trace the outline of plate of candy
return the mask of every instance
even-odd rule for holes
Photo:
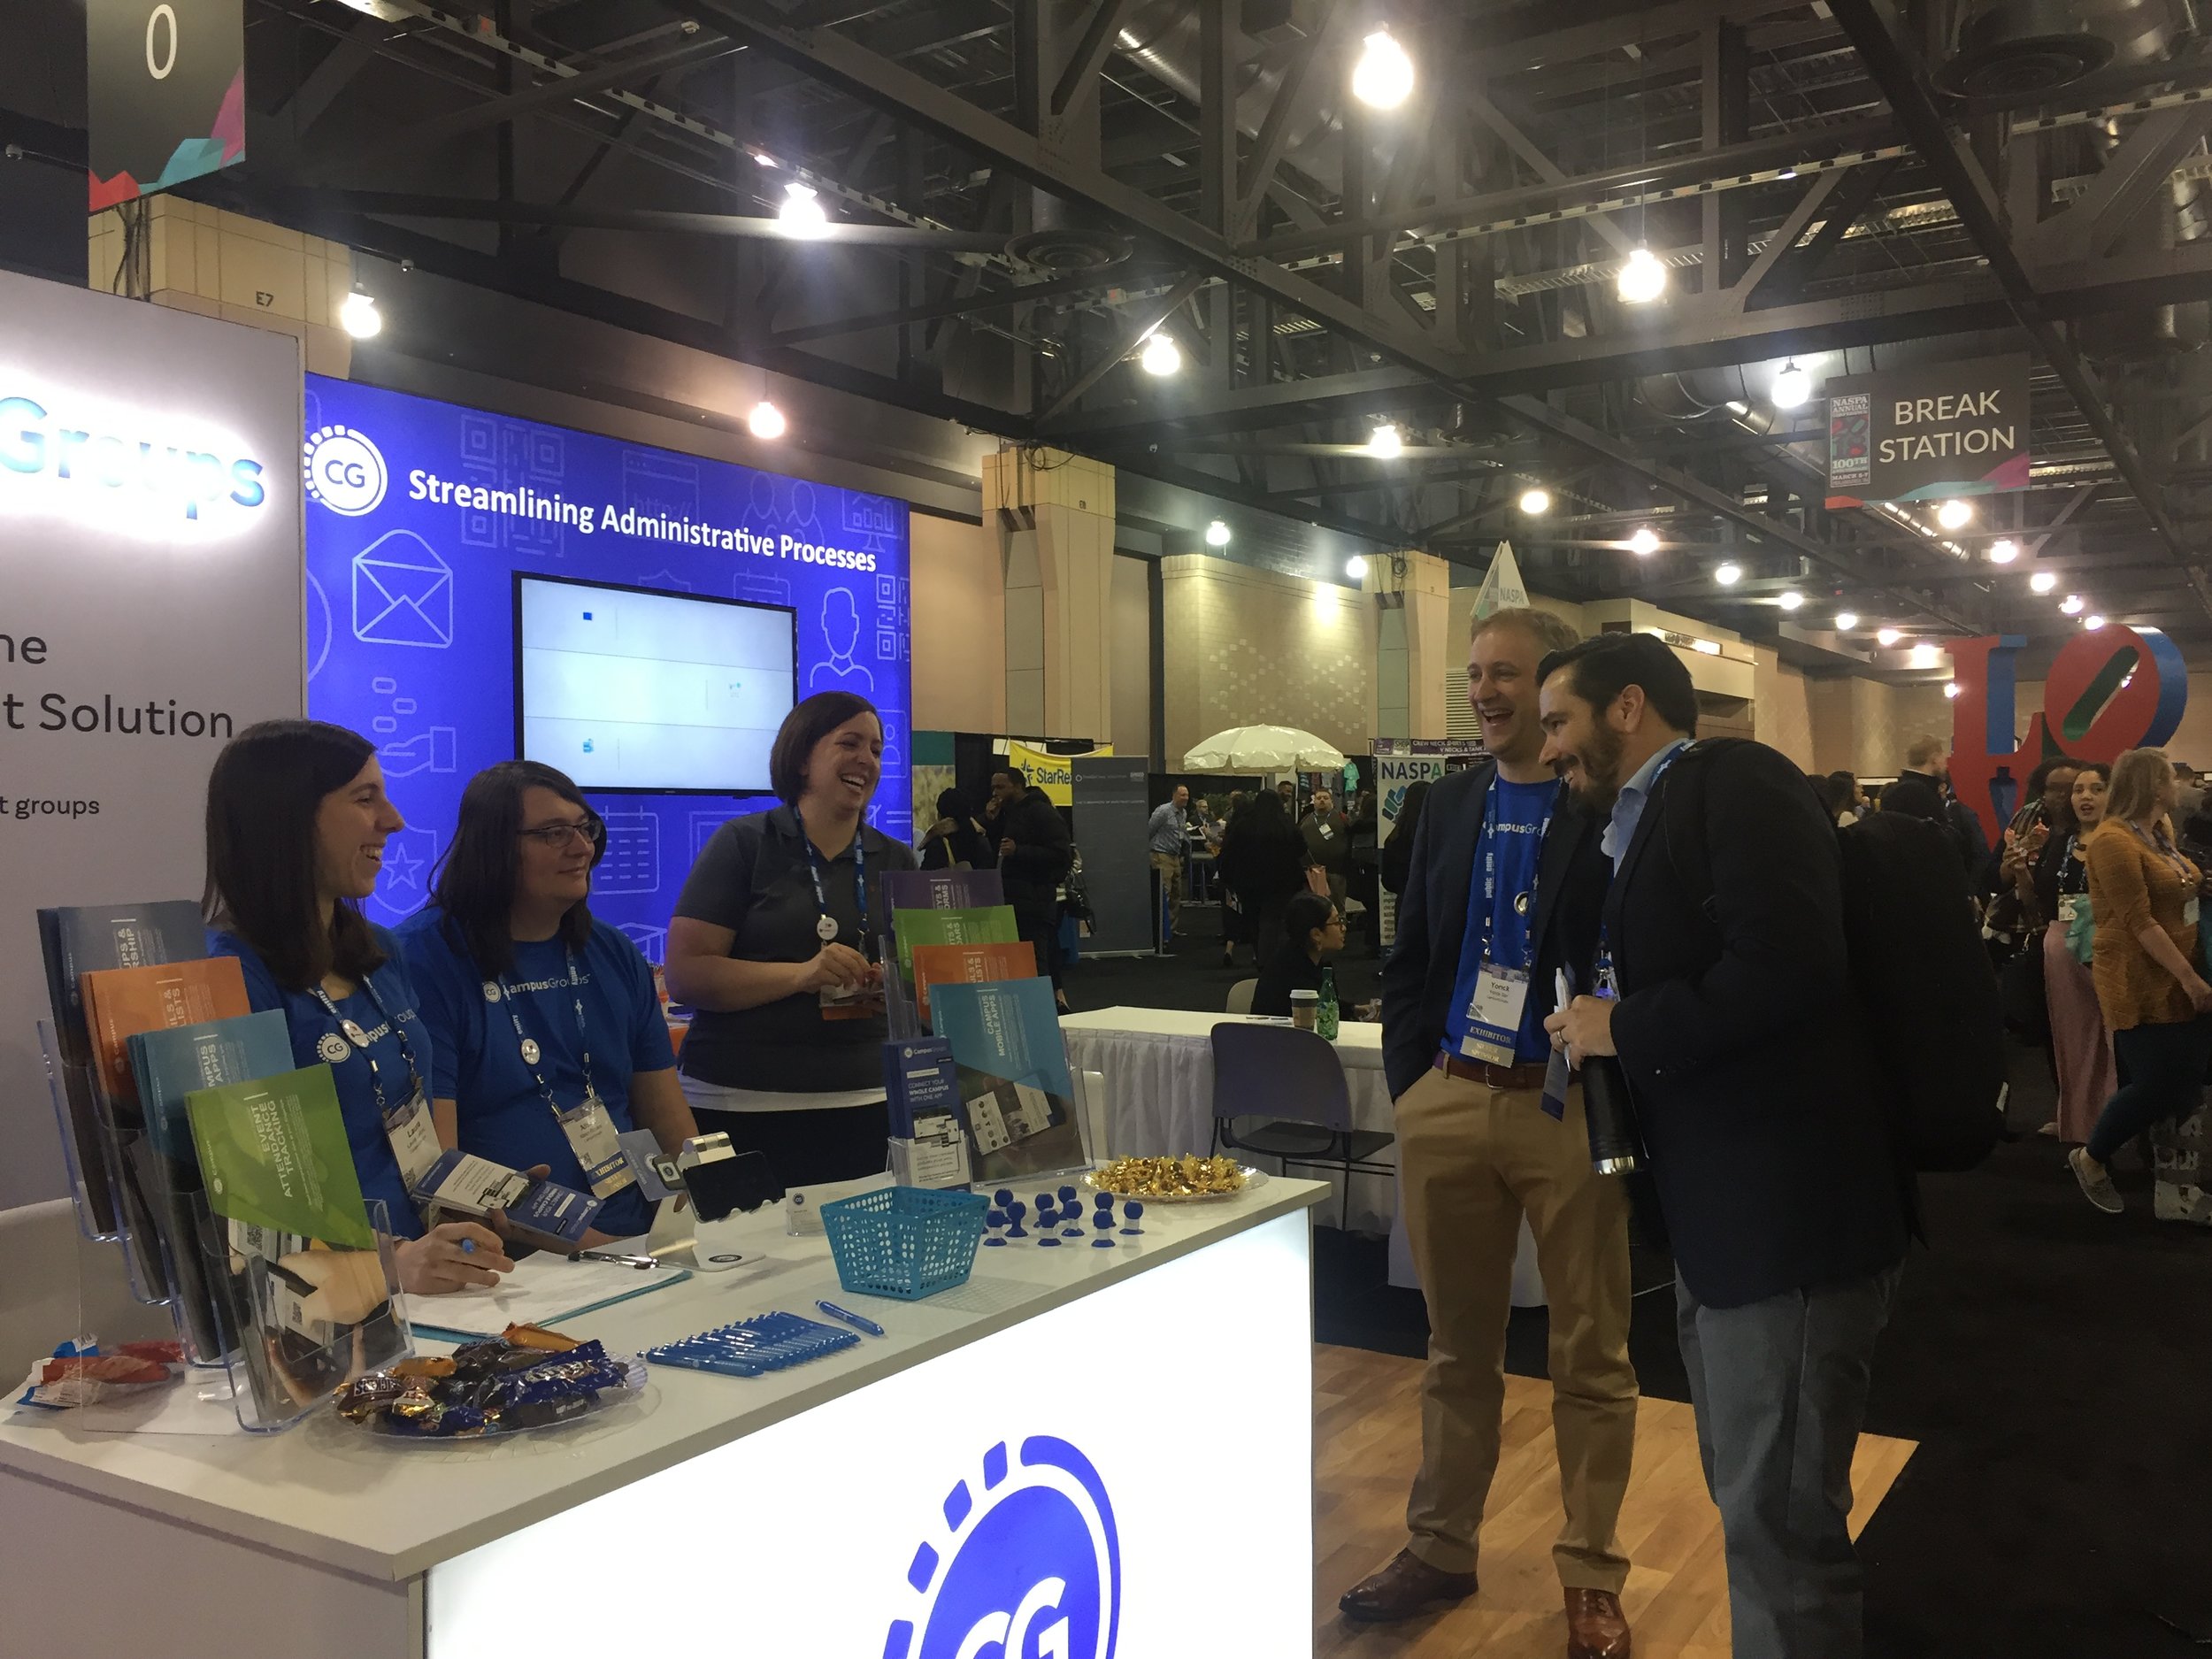
[[[511,1325],[502,1336],[468,1344],[448,1355],[416,1356],[350,1382],[336,1394],[336,1416],[365,1432],[395,1440],[433,1443],[510,1437],[591,1420],[641,1398],[647,1386],[645,1362],[638,1356],[609,1356],[598,1340],[581,1340],[537,1326]]]
[[[1266,1182],[1265,1172],[1230,1157],[1187,1156],[1118,1158],[1083,1177],[1086,1189],[1154,1203],[1198,1202],[1225,1199]]]

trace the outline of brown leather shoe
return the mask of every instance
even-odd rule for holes
[[[1632,1659],[1632,1635],[1617,1595],[1610,1591],[1568,1586],[1565,1590],[1565,1611],[1571,1631],[1566,1659]]]
[[[1365,1622],[1383,1622],[1404,1619],[1459,1601],[1478,1591],[1477,1573],[1448,1573],[1428,1564],[1408,1549],[1402,1549],[1390,1563],[1346,1592],[1340,1601],[1340,1610],[1348,1617]]]

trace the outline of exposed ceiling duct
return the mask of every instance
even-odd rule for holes
[[[1938,65],[1933,78],[1943,91],[1985,107],[2003,107],[2042,99],[2088,76],[2113,58],[2114,42],[2092,28],[2088,7],[2071,0],[1984,0],[1962,8],[1949,56]]]

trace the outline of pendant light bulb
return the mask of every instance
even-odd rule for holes
[[[373,296],[357,288],[348,294],[340,307],[340,322],[345,332],[353,339],[370,339],[380,333],[383,321]]]
[[[816,190],[803,183],[793,181],[786,185],[786,199],[779,209],[778,219],[784,234],[799,239],[813,239],[826,234],[829,220]]]
[[[1649,526],[1642,526],[1638,527],[1629,539],[1630,550],[1640,557],[1647,557],[1657,550],[1660,544],[1655,532]]]
[[[1725,587],[1732,586],[1740,580],[1743,573],[1740,566],[1733,563],[1726,563],[1718,566],[1714,572],[1715,580],[1720,585]]]
[[[1395,458],[1402,454],[1404,447],[1402,437],[1398,426],[1386,422],[1374,427],[1366,446],[1368,454],[1381,458]]]
[[[1992,544],[1988,551],[1988,557],[1991,563],[2000,565],[2008,565],[2017,559],[2020,550],[2018,543],[2011,538],[2002,538]]]
[[[1642,304],[1655,301],[1664,292],[1668,283],[1668,270],[1647,248],[1640,244],[1630,255],[1619,271],[1617,281],[1617,294],[1622,303]]]
[[[1523,514],[1533,517],[1546,513],[1552,503],[1548,491],[1540,487],[1530,487],[1518,496],[1517,508]]]
[[[1395,109],[1409,96],[1415,82],[1415,69],[1410,58],[1386,27],[1367,35],[1352,77],[1352,92],[1362,103],[1377,109]]]
[[[1204,540],[1209,546],[1217,549],[1226,547],[1232,540],[1232,532],[1225,521],[1216,518],[1208,524],[1204,534]]]
[[[1902,637],[1901,631],[1892,627],[1885,627],[1878,630],[1876,637],[1878,645],[1884,649],[1894,648]]]
[[[2055,588],[2057,581],[2056,572],[2048,571],[2035,572],[2031,577],[2030,586],[2032,592],[2039,595],[2047,595]]]
[[[1140,364],[1146,373],[1156,377],[1166,377],[1178,373],[1183,364],[1179,348],[1172,336],[1164,332],[1156,332],[1147,338],[1140,356]]]
[[[1847,633],[1855,630],[1860,620],[1856,613],[1846,611],[1838,612],[1834,618],[1834,629],[1839,633]]]
[[[754,437],[763,440],[774,440],[783,436],[787,427],[786,418],[777,406],[764,399],[756,404],[748,416],[748,429]]]
[[[1793,410],[1802,405],[1810,396],[1811,380],[1809,374],[1791,358],[1775,376],[1770,388],[1770,400],[1777,410]]]

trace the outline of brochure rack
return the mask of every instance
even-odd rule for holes
[[[189,1200],[207,1281],[219,1303],[225,1328],[239,1333],[239,1341],[225,1356],[238,1422],[250,1432],[273,1432],[291,1427],[327,1402],[340,1387],[365,1373],[388,1367],[415,1352],[385,1205],[373,1200],[366,1206],[378,1246],[373,1251],[324,1248],[318,1242],[245,1228],[211,1212],[203,1194]]]
[[[71,1096],[73,1084],[93,1104],[110,1186],[116,1197],[117,1229],[112,1234],[95,1232],[83,1171],[73,1151],[70,1152],[70,1171],[81,1231],[96,1240],[118,1242],[125,1252],[132,1295],[146,1305],[166,1305],[171,1300],[168,1269],[163,1256],[160,1231],[147,1186],[150,1150],[144,1147],[143,1125],[117,1114],[90,1065],[66,1058],[51,1023],[42,1019],[36,1023],[49,1079],[50,1098],[66,1150],[73,1143]]]

